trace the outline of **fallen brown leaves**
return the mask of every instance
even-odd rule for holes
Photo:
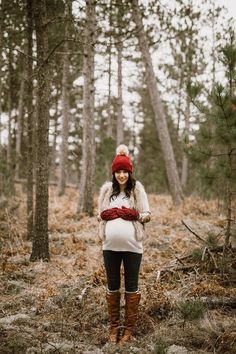
[[[6,208],[6,213],[1,213],[0,228],[1,250],[0,301],[0,317],[4,318],[22,311],[32,319],[21,327],[22,333],[28,340],[22,342],[22,346],[30,345],[45,350],[47,341],[63,345],[80,346],[75,353],[83,352],[84,345],[94,350],[94,346],[102,347],[105,343],[108,322],[105,298],[106,278],[103,262],[101,246],[97,238],[97,217],[90,218],[85,215],[78,221],[76,214],[78,191],[67,189],[66,195],[58,197],[56,187],[50,187],[49,227],[51,262],[47,263],[40,262],[32,263],[28,261],[32,245],[26,239],[26,196],[18,190],[18,196],[14,201],[15,208],[11,208],[11,200]],[[209,254],[203,254],[203,246],[199,240],[187,230],[180,220],[184,220],[204,241],[210,232],[222,235],[225,219],[216,201],[206,201],[192,197],[186,198],[182,205],[177,207],[173,205],[170,197],[165,195],[149,195],[153,219],[146,227],[148,237],[144,244],[144,253],[140,276],[140,288],[142,295],[140,314],[137,325],[136,334],[142,348],[149,348],[147,352],[154,352],[147,346],[156,341],[156,333],[162,333],[167,343],[185,345],[196,353],[202,350],[211,352],[212,347],[230,354],[230,345],[233,349],[234,319],[225,312],[212,312],[207,324],[205,319],[200,324],[204,329],[198,333],[194,332],[194,326],[190,323],[186,325],[184,333],[175,309],[176,303],[186,298],[219,297],[236,298],[235,284],[232,279],[233,266],[229,273],[221,274],[218,254],[213,255],[220,269],[216,270]],[[2,339],[9,350],[13,336],[19,329],[16,324],[12,324],[12,333]],[[226,333],[222,331],[218,324],[224,317],[230,325],[225,326]],[[219,236],[219,242],[223,243],[223,236]],[[15,353],[19,349],[14,341]],[[194,259],[193,249],[198,249]],[[42,338],[47,338],[45,344]]]

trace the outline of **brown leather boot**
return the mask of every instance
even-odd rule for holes
[[[119,328],[120,308],[120,292],[118,291],[116,292],[107,292],[106,296],[108,307],[109,318],[110,326],[109,341],[112,343],[116,344],[118,340],[119,334]]]
[[[135,293],[125,293],[125,301],[126,299],[125,308],[125,327],[122,338],[121,339],[119,343],[121,345],[125,344],[130,341],[133,333],[134,328],[137,318],[139,304],[141,296],[142,295],[139,292]]]

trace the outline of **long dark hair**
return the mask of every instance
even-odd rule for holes
[[[137,181],[133,178],[131,173],[129,173],[129,178],[128,178],[126,186],[124,191],[126,195],[127,198],[130,198],[131,193],[135,186],[136,182]],[[120,187],[118,182],[115,176],[115,174],[113,174],[112,179],[112,186],[113,190],[111,195],[110,197],[110,201],[114,198],[112,197],[116,197],[119,195],[120,191]]]

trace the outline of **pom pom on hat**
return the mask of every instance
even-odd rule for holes
[[[132,164],[128,155],[129,155],[129,151],[127,146],[123,144],[122,144],[118,146],[116,150],[116,156],[113,161],[112,164],[112,174],[120,170],[124,170],[129,172],[132,173]]]
[[[129,151],[127,146],[123,144],[119,145],[116,149],[116,155],[124,155],[128,156],[129,155]]]

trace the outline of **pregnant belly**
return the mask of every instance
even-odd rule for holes
[[[132,222],[130,221],[123,220],[122,218],[116,218],[118,219],[111,220],[106,223],[106,229],[105,231],[106,235],[106,239],[114,242],[117,241],[120,243],[123,239],[124,242],[131,239],[135,239],[135,230]]]

